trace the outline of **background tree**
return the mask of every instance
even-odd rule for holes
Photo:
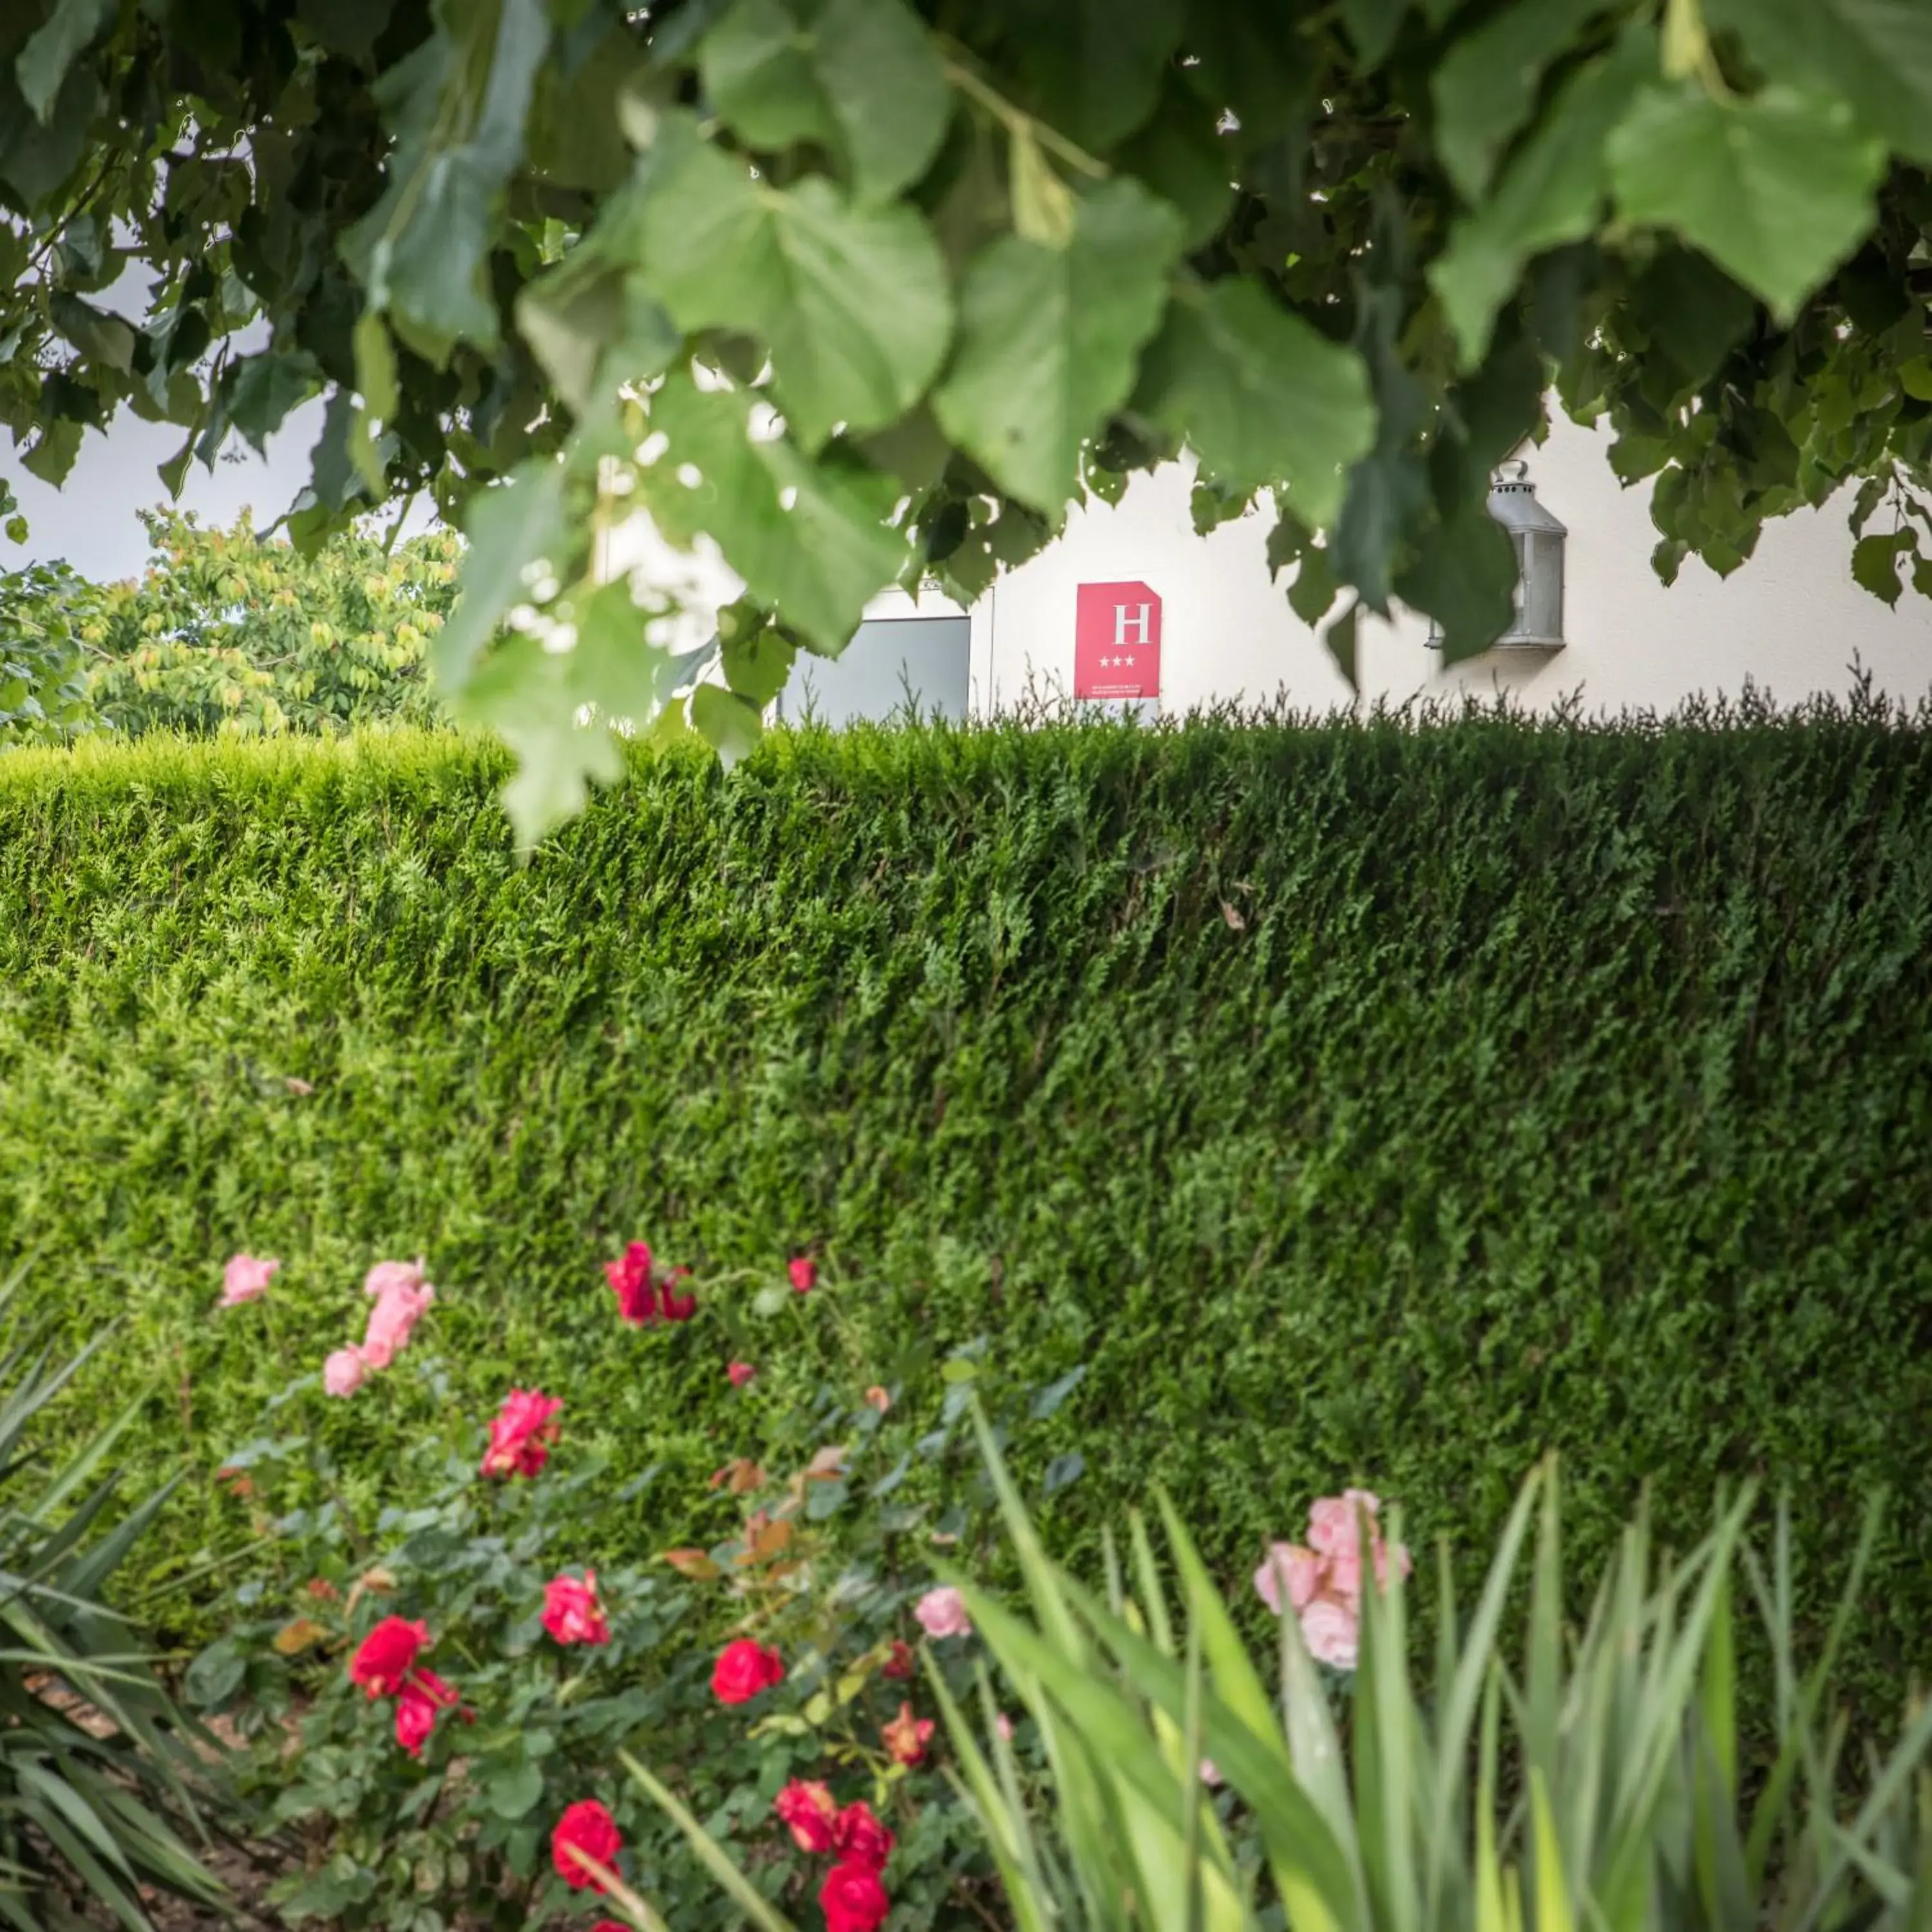
[[[388,721],[430,724],[442,719],[427,670],[429,646],[454,601],[458,540],[439,531],[387,548],[378,532],[358,529],[336,536],[305,555],[286,542],[258,537],[246,512],[230,530],[202,529],[192,516],[165,509],[144,515],[154,555],[142,578],[104,586],[82,578],[65,566],[38,566],[0,578],[0,663],[40,666],[38,712],[22,697],[12,722],[0,688],[0,737],[62,738],[90,728],[244,735],[328,732]],[[50,680],[62,697],[58,704],[45,694]]]
[[[302,399],[328,398],[311,481],[289,524],[306,546],[389,496],[425,491],[472,536],[463,601],[434,653],[450,702],[508,737],[524,764],[510,800],[526,834],[572,809],[617,754],[590,714],[647,722],[675,685],[657,612],[598,579],[598,532],[640,504],[675,542],[712,537],[749,587],[724,643],[725,686],[699,688],[690,721],[728,754],[746,746],[798,646],[836,653],[878,588],[930,575],[964,596],[1046,542],[1072,502],[1191,446],[1204,524],[1268,491],[1280,510],[1271,554],[1351,674],[1357,614],[1402,600],[1439,620],[1451,659],[1487,646],[1508,617],[1513,558],[1484,507],[1491,466],[1540,426],[1550,380],[1580,419],[1610,419],[1622,476],[1654,476],[1663,574],[1694,552],[1722,572],[1748,556],[1762,523],[1855,482],[1858,576],[1888,601],[1932,576],[1920,553],[1932,394],[1925,314],[1932,185],[1932,10],[1918,0],[24,0],[0,18],[1,406],[38,475],[58,481],[84,434],[124,406],[184,428],[170,480],[236,431],[259,442]],[[133,264],[151,279],[134,322],[96,299]]]
[[[0,576],[0,747],[24,742],[58,742],[88,727],[95,716],[88,693],[79,630],[93,589],[64,564],[36,565]]]

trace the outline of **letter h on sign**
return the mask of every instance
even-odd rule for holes
[[[1078,699],[1151,698],[1159,696],[1162,601],[1144,582],[1081,584],[1077,590],[1074,695]]]

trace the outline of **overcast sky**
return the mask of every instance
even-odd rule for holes
[[[107,581],[140,574],[148,560],[147,542],[136,513],[169,500],[158,469],[177,455],[187,431],[179,424],[146,422],[123,408],[105,433],[88,430],[65,483],[56,491],[22,469],[20,452],[0,436],[0,476],[9,482],[31,526],[24,548],[0,538],[0,572],[34,561],[64,560],[86,578]],[[178,507],[196,512],[204,525],[229,526],[246,507],[260,531],[284,514],[308,479],[310,452],[321,430],[324,404],[319,398],[291,413],[260,457],[239,434],[232,434],[212,471],[192,462],[184,476]],[[140,326],[146,316],[146,272],[132,267],[91,302]],[[265,345],[268,330],[257,320],[236,334],[235,348],[245,354]],[[420,498],[406,526],[410,534],[434,523],[434,514]]]
[[[177,454],[186,431],[177,424],[144,422],[124,410],[105,434],[88,431],[65,484],[56,491],[24,470],[19,452],[0,437],[0,475],[10,484],[31,526],[25,548],[0,541],[0,569],[16,568],[26,562],[64,559],[82,574],[100,581],[138,574],[148,558],[146,538],[136,512],[166,502],[168,494],[157,469]],[[211,472],[197,462],[189,465],[180,502],[206,522],[228,525],[244,506],[252,508],[256,528],[264,528],[286,511],[308,478],[310,451],[320,431],[322,408],[318,401],[294,412],[268,444],[265,461],[238,434]]]

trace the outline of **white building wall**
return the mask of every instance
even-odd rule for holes
[[[1445,671],[1419,617],[1363,622],[1358,655],[1363,700],[1504,692],[1534,710],[1580,693],[1586,713],[1673,707],[1694,694],[1738,695],[1749,682],[1783,704],[1850,689],[1855,661],[1880,692],[1912,704],[1932,692],[1932,602],[1909,590],[1892,610],[1853,584],[1844,501],[1767,526],[1754,558],[1726,580],[1691,558],[1670,587],[1653,575],[1648,484],[1625,490],[1607,464],[1608,436],[1558,418],[1544,446],[1527,453],[1540,500],[1568,526],[1564,650],[1494,651]],[[1080,584],[1140,580],[1163,599],[1161,711],[1171,715],[1221,702],[1262,704],[1282,698],[1298,709],[1325,710],[1355,702],[1316,632],[1296,619],[1265,562],[1270,512],[1260,508],[1201,538],[1191,526],[1189,469],[1178,464],[1135,479],[1118,506],[1096,503],[1072,512],[1065,532],[1038,556],[1003,578],[971,610],[971,707],[981,716],[1012,709],[1028,697],[1071,694],[1076,592]],[[715,608],[742,587],[718,556],[676,560],[645,524],[614,532],[609,563],[699,599],[686,642],[697,641]],[[892,591],[874,601],[873,621],[957,610],[944,598]]]
[[[1568,526],[1564,650],[1495,651],[1445,672],[1419,618],[1363,623],[1358,660],[1364,699],[1505,692],[1534,709],[1580,691],[1586,712],[1672,707],[1694,694],[1737,695],[1748,682],[1784,703],[1849,688],[1855,657],[1880,690],[1913,703],[1932,690],[1932,602],[1909,591],[1891,610],[1853,584],[1844,502],[1778,520],[1765,529],[1755,557],[1726,580],[1692,558],[1668,588],[1653,575],[1648,484],[1625,490],[1607,464],[1608,437],[1558,418],[1543,448],[1526,452],[1540,500]],[[1178,464],[1134,481],[1118,507],[1096,504],[1074,512],[1064,536],[1046,552],[1002,579],[974,610],[975,700],[987,710],[1009,707],[1028,689],[1071,692],[1076,590],[1079,583],[1138,579],[1162,596],[1162,710],[1172,713],[1219,700],[1262,701],[1281,695],[1305,710],[1348,705],[1352,696],[1316,633],[1295,618],[1265,562],[1269,512],[1259,509],[1200,538],[1191,530],[1189,472]]]

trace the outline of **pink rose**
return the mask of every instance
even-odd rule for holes
[[[742,1388],[754,1378],[757,1372],[754,1364],[742,1361],[734,1361],[728,1364],[727,1371],[728,1379],[734,1388]]]
[[[1310,1508],[1309,1541],[1314,1551],[1322,1556],[1359,1555],[1361,1514],[1368,1516],[1372,1534],[1374,1519],[1379,1508],[1379,1500],[1371,1491],[1350,1489],[1338,1497],[1319,1498]]]
[[[370,1701],[397,1694],[410,1676],[418,1652],[430,1641],[426,1624],[392,1615],[380,1620],[364,1639],[348,1664],[349,1681],[364,1689]]]
[[[245,1253],[236,1253],[226,1262],[224,1272],[224,1292],[217,1307],[226,1308],[242,1305],[265,1295],[271,1280],[281,1264],[279,1258],[254,1257]]]
[[[816,1277],[815,1264],[811,1257],[802,1256],[793,1258],[788,1262],[788,1274],[790,1282],[795,1292],[802,1294],[808,1294],[815,1285]]]
[[[799,1850],[812,1855],[832,1852],[836,1840],[838,1807],[824,1783],[791,1779],[774,1800],[773,1809],[789,1829]]]
[[[929,1741],[936,1727],[936,1720],[915,1718],[910,1702],[902,1701],[898,1716],[880,1727],[880,1737],[889,1756],[896,1762],[912,1768],[924,1762]]]
[[[406,1288],[413,1292],[423,1287],[425,1262],[420,1257],[415,1263],[386,1261],[374,1264],[365,1276],[364,1290],[366,1296],[375,1300],[398,1288]]]
[[[326,1358],[322,1373],[325,1391],[331,1396],[346,1397],[354,1394],[365,1379],[366,1367],[360,1349],[352,1346],[334,1351]]]
[[[784,1680],[786,1672],[781,1654],[775,1647],[760,1645],[750,1639],[740,1639],[727,1644],[716,1660],[710,1686],[718,1701],[730,1706],[745,1703]]]
[[[458,1702],[457,1691],[435,1673],[424,1669],[412,1670],[400,1689],[394,1719],[395,1735],[399,1745],[411,1756],[420,1757],[423,1746],[432,1732],[439,1712]]]
[[[542,1620],[544,1628],[560,1644],[603,1645],[609,1642],[611,1634],[596,1591],[595,1571],[587,1571],[582,1580],[563,1574],[547,1582]]]
[[[490,1423],[489,1442],[480,1466],[480,1474],[488,1478],[536,1477],[542,1472],[561,1426],[555,1419],[564,1405],[560,1399],[550,1397],[539,1391],[512,1388]]]
[[[1402,1577],[1406,1579],[1412,1574],[1413,1565],[1409,1551],[1405,1544],[1389,1545],[1378,1538],[1375,1546],[1373,1559],[1378,1586],[1387,1588],[1391,1552]]]
[[[578,1858],[579,1852],[606,1869],[612,1868],[622,1849],[622,1841],[612,1814],[600,1802],[590,1799],[578,1801],[566,1808],[552,1833],[553,1862],[557,1873],[573,1890],[590,1888],[602,1894],[606,1887]]]
[[[1321,1576],[1321,1592],[1335,1598],[1353,1610],[1359,1606],[1360,1593],[1361,1560],[1358,1550],[1340,1552],[1325,1560]]]
[[[657,1307],[651,1250],[646,1242],[629,1242],[622,1256],[604,1264],[607,1279],[616,1299],[621,1320],[632,1326],[644,1326],[656,1319]]]
[[[878,1818],[868,1803],[860,1799],[844,1808],[838,1814],[834,1825],[835,1850],[838,1861],[877,1873],[882,1871],[896,1845],[895,1834]]]
[[[1003,1741],[1010,1744],[1014,1737],[1014,1726],[1009,1716],[1004,1712],[996,1713],[994,1722],[995,1728]]]
[[[933,1588],[921,1598],[915,1609],[915,1616],[928,1636],[936,1640],[970,1634],[973,1627],[960,1592],[950,1586]]]
[[[622,1256],[604,1264],[608,1280],[616,1299],[620,1318],[630,1326],[649,1326],[660,1318],[671,1322],[686,1322],[694,1313],[697,1305],[695,1294],[678,1295],[676,1286],[692,1274],[688,1267],[662,1269],[655,1264],[650,1247],[642,1241],[629,1242]]]
[[[833,1866],[818,1895],[827,1932],[875,1932],[889,1914],[891,1904],[876,1872],[866,1865],[848,1861]]]
[[[698,1304],[694,1292],[680,1295],[674,1292],[677,1284],[692,1276],[691,1268],[681,1266],[668,1270],[659,1288],[659,1307],[664,1320],[676,1324],[688,1321],[694,1314]]]
[[[1354,1670],[1358,1655],[1359,1626],[1357,1616],[1347,1605],[1326,1596],[1317,1598],[1300,1613],[1302,1635],[1311,1656],[1317,1661],[1340,1670]]]
[[[1277,1616],[1283,1614],[1282,1591],[1285,1580],[1289,1606],[1298,1612],[1315,1598],[1321,1585],[1322,1562],[1312,1551],[1295,1544],[1280,1542],[1272,1545],[1268,1560],[1255,1572],[1253,1583],[1257,1592]]]
[[[418,1288],[398,1279],[382,1289],[370,1313],[362,1352],[367,1367],[376,1370],[386,1370],[408,1342],[415,1326],[434,1299],[434,1288],[425,1285]],[[387,1263],[379,1267],[400,1270],[405,1264]]]
[[[1203,1756],[1199,1763],[1198,1774],[1202,1782],[1211,1787],[1219,1787],[1225,1783],[1224,1776],[1212,1760]]]

